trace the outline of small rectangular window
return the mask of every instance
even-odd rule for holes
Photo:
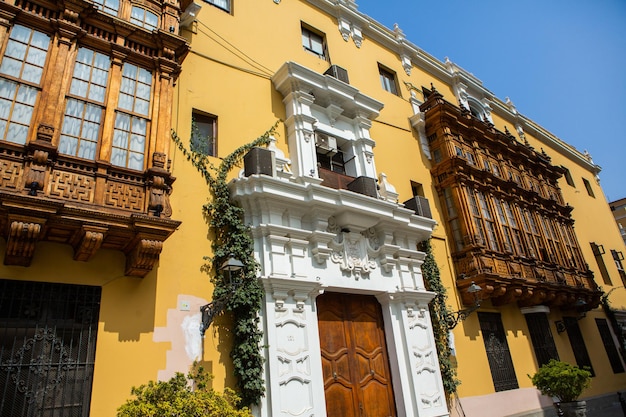
[[[223,10],[230,13],[231,11],[231,0],[203,0],[210,4],[215,5],[214,6]]]
[[[192,116],[192,131],[190,143],[190,149],[194,152],[207,156],[217,156],[217,151],[216,147],[217,141],[217,117],[215,116],[193,111]]]
[[[592,188],[590,183],[587,179],[583,178],[582,178],[584,185],[589,196],[596,198]]]
[[[314,54],[323,59],[327,58],[325,51],[325,42],[324,35],[309,28],[304,26],[303,25],[301,29],[302,33],[302,44],[305,50]]]
[[[396,79],[396,76],[394,72],[383,67],[379,65],[379,69],[380,79],[383,89],[395,95],[398,95],[398,91]]]
[[[570,172],[566,167],[562,166],[561,167],[564,171],[564,176],[568,185],[574,187],[575,187],[575,184],[572,176]]]

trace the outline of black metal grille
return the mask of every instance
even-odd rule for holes
[[[609,360],[614,373],[620,373],[624,372],[624,368],[619,356],[619,354],[607,322],[605,319],[600,319],[596,318],[596,323],[607,354]]]
[[[0,417],[87,417],[89,413],[101,288],[97,287],[7,280],[0,280]]]
[[[491,372],[495,390],[496,392],[519,388],[503,325],[499,314],[479,312],[478,314],[483,338]]]
[[[560,360],[558,354],[550,329],[550,325],[546,313],[539,313],[531,313],[525,315],[533,347],[539,367],[548,363],[550,359]]]
[[[566,327],[569,340],[572,347],[575,359],[578,367],[588,369],[591,373],[593,377],[595,375],[584,340],[578,324],[578,319],[573,317],[562,317]]]

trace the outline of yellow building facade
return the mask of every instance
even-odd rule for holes
[[[211,237],[201,208],[210,198],[205,181],[170,140],[170,128],[190,147],[216,163],[279,122],[271,142],[230,174],[232,199],[243,208],[251,229],[264,297],[259,315],[265,396],[253,408],[255,415],[484,416],[542,415],[553,407],[531,384],[529,378],[547,356],[592,367],[595,377],[585,395],[592,416],[619,409],[616,392],[626,387],[620,323],[626,322],[626,291],[621,277],[623,244],[597,179],[600,168],[588,157],[522,115],[511,102],[494,97],[478,79],[453,63],[436,60],[405,38],[400,28],[388,29],[359,11],[353,0],[143,2],[102,0],[93,2],[3,2],[1,81],[4,86],[1,121],[7,126],[0,141],[1,284],[2,384],[4,404],[0,415],[41,415],[80,406],[79,416],[112,417],[136,385],[185,371],[197,359],[214,374],[213,388],[236,387],[230,355],[232,344],[230,315],[217,318],[201,337],[202,307],[211,302],[213,289],[203,256],[211,256]],[[421,269],[426,255],[419,244],[429,238],[452,311],[474,307],[475,298],[466,292],[472,280],[480,286],[480,307],[451,329],[454,362],[461,385],[451,402],[446,401],[428,306],[433,297]],[[33,349],[65,366],[48,384],[30,382],[25,352]],[[458,190],[471,185],[486,196],[482,214],[473,217],[469,194],[447,195],[445,179]],[[496,201],[509,201],[517,229],[499,213]],[[533,214],[538,232],[523,229],[524,210]],[[64,402],[59,392],[80,393]],[[519,250],[514,243],[515,228],[520,234]],[[432,115],[448,120],[441,128]]]

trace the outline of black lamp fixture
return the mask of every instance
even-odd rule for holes
[[[200,333],[203,338],[206,331],[211,324],[215,317],[222,313],[225,307],[227,302],[232,296],[240,283],[237,276],[232,277],[244,268],[244,264],[231,253],[226,261],[223,262],[219,269],[226,274],[229,281],[230,291],[223,295],[223,296],[213,300],[209,303],[200,307],[200,310],[202,314],[202,321],[200,325]]]
[[[575,319],[575,321],[567,322],[560,320],[555,321],[555,325],[558,333],[565,332],[568,328],[574,326],[575,323],[585,317],[586,317],[587,306],[587,302],[582,298],[578,298],[574,304],[574,308],[579,311],[579,315]]]
[[[445,322],[447,326],[448,330],[453,330],[459,322],[463,321],[470,315],[480,307],[482,299],[480,298],[479,294],[483,289],[473,281],[472,281],[470,285],[467,290],[467,293],[472,294],[474,298],[474,304],[472,307],[464,309],[454,312],[446,314],[444,318]]]

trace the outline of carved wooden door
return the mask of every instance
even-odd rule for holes
[[[388,417],[396,415],[381,309],[380,305],[373,296],[368,296],[332,293],[326,293],[317,297],[318,318],[327,413],[327,417]]]

